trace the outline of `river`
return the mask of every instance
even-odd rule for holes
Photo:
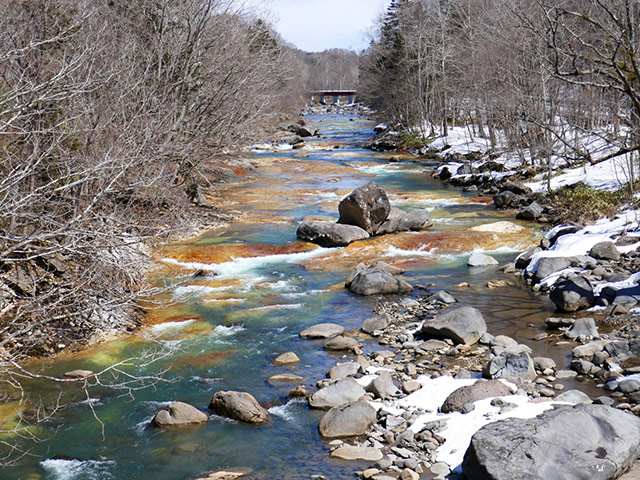
[[[432,178],[430,164],[407,161],[389,163],[390,154],[379,154],[360,148],[372,133],[373,122],[354,115],[318,115],[305,117],[311,128],[318,128],[324,137],[307,141],[307,149],[251,152],[263,166],[250,173],[245,182],[220,189],[216,203],[243,213],[242,220],[184,243],[166,246],[157,256],[160,264],[153,280],[172,287],[166,299],[173,301],[148,313],[149,326],[135,336],[106,343],[84,352],[37,365],[53,376],[78,368],[98,371],[117,361],[155,351],[165,357],[145,367],[123,369],[141,375],[163,374],[167,381],[125,396],[104,387],[91,388],[88,401],[77,386],[63,385],[64,398],[75,400],[34,431],[41,441],[25,441],[31,452],[18,466],[0,472],[2,479],[118,479],[189,480],[223,467],[251,467],[254,479],[300,479],[322,474],[331,479],[351,479],[362,464],[329,460],[328,447],[316,430],[323,412],[309,409],[306,402],[292,400],[286,396],[292,385],[272,386],[265,380],[276,373],[291,372],[302,376],[309,387],[322,378],[340,356],[323,351],[321,342],[299,339],[299,331],[318,322],[335,322],[356,333],[375,307],[378,299],[354,296],[342,288],[345,277],[358,262],[382,259],[408,269],[405,277],[412,283],[449,290],[461,302],[479,308],[486,317],[490,333],[508,335],[531,344],[531,338],[543,330],[543,321],[552,309],[548,301],[536,296],[510,276],[494,271],[474,272],[465,265],[472,250],[483,249],[505,263],[539,236],[539,228],[525,221],[523,234],[499,234],[472,232],[469,227],[513,218],[494,210],[485,197],[474,197]],[[356,187],[374,179],[388,192],[392,204],[404,209],[429,208],[435,225],[424,232],[390,235],[352,244],[344,249],[324,249],[295,241],[296,224],[304,218],[336,219],[339,200]],[[264,426],[250,426],[215,417],[202,427],[166,431],[148,426],[149,419],[168,401],[182,400],[205,410],[213,394],[219,390],[239,390],[251,393],[271,411],[272,421]],[[550,356],[563,365],[568,351],[549,347],[550,343],[538,342],[536,354]],[[290,367],[275,367],[271,362],[279,353],[295,351],[302,361]],[[49,402],[59,391],[38,381],[29,388]],[[489,279],[505,279],[513,285],[491,290],[486,285]],[[365,354],[377,348],[374,339],[362,335]],[[456,288],[462,281],[470,284],[470,288]],[[200,269],[199,277],[189,277]]]

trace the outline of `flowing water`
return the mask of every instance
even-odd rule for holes
[[[302,376],[308,386],[322,378],[341,356],[323,351],[321,342],[300,339],[298,333],[309,325],[322,322],[340,323],[357,335],[363,320],[371,315],[378,299],[353,296],[342,287],[345,277],[358,262],[382,259],[406,268],[410,283],[449,289],[461,302],[481,308],[492,334],[508,334],[537,348],[536,353],[554,357],[562,366],[569,349],[551,349],[546,342],[532,343],[530,338],[543,330],[542,320],[550,314],[550,304],[516,283],[514,278],[494,272],[468,270],[465,259],[474,248],[488,251],[502,262],[512,259],[518,251],[534,241],[539,232],[529,223],[520,234],[478,233],[469,229],[476,225],[510,219],[493,209],[483,197],[474,198],[431,178],[429,165],[411,162],[389,163],[389,155],[372,153],[359,147],[371,134],[372,122],[352,116],[328,115],[306,117],[311,126],[319,128],[325,138],[311,140],[303,151],[251,152],[263,165],[240,184],[221,190],[215,203],[243,212],[243,220],[184,243],[166,246],[159,254],[157,280],[171,287],[171,304],[149,311],[149,325],[136,337],[106,343],[83,353],[28,367],[56,375],[78,368],[98,371],[113,363],[155,351],[165,356],[150,365],[136,368],[124,366],[123,371],[145,375],[163,374],[166,381],[127,396],[99,386],[90,390],[90,400],[75,385],[53,386],[39,381],[29,386],[48,403],[61,391],[75,401],[34,432],[41,440],[24,442],[31,450],[20,466],[0,471],[0,479],[119,479],[188,480],[223,467],[251,467],[256,479],[300,479],[322,474],[331,479],[350,479],[362,464],[329,460],[328,447],[316,431],[323,412],[310,410],[305,403],[286,397],[292,385],[272,386],[265,380],[274,374],[289,372]],[[357,243],[342,249],[324,249],[295,241],[297,222],[304,218],[336,219],[339,200],[354,188],[373,179],[388,192],[392,204],[404,209],[425,208],[431,211],[435,225],[425,232],[390,235]],[[213,416],[205,426],[175,430],[160,430],[147,423],[166,402],[181,400],[205,409],[217,390],[240,390],[252,393],[271,412],[273,419],[265,426],[251,426]],[[272,365],[271,360],[285,351],[296,351],[302,362],[286,367]],[[514,285],[492,290],[485,287],[488,279],[505,279]],[[362,335],[365,354],[377,348],[372,339]],[[13,419],[10,403],[3,413],[5,428]],[[469,282],[470,289],[455,288],[461,282]]]

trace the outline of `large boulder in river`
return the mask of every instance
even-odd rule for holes
[[[171,404],[158,412],[152,420],[151,423],[157,426],[164,427],[176,427],[206,423],[210,417],[191,405],[181,402],[172,402]]]
[[[362,386],[355,380],[351,378],[345,378],[315,392],[309,399],[309,406],[316,408],[331,408],[340,405],[357,401],[366,393]]]
[[[323,247],[340,247],[348,245],[356,241],[369,238],[369,234],[364,230],[358,226],[335,223],[323,221],[305,221],[301,222],[297,230],[297,238],[301,240],[313,243]]]
[[[358,400],[357,402],[338,406],[330,409],[321,420],[319,426],[320,435],[324,438],[340,438],[361,435],[366,433],[371,425],[375,424],[377,419],[376,409],[364,400]]]
[[[359,270],[352,279],[350,277],[346,284],[347,288],[352,292],[364,296],[386,294],[408,293],[412,291],[413,287],[405,281],[396,278],[385,269],[374,265],[374,266]]]
[[[371,182],[356,189],[342,200],[339,205],[339,224],[355,225],[363,229],[370,234],[374,234],[377,230],[385,221],[390,213],[391,207],[387,196],[383,189],[374,182]]]
[[[447,339],[451,339],[454,343],[471,345],[477,342],[483,334],[487,332],[487,327],[484,319],[481,313],[478,309],[471,307],[463,307],[437,315],[432,319],[425,320],[421,330],[421,335],[426,338]]]
[[[392,207],[388,217],[380,227],[376,229],[375,234],[377,235],[388,234],[398,232],[419,231],[432,225],[430,213],[426,210],[414,210],[408,213],[394,207]]]
[[[595,303],[593,288],[589,280],[581,276],[575,276],[575,277],[563,280],[557,283],[551,291],[549,297],[561,311],[572,312],[582,309],[586,309],[592,307]]]
[[[630,468],[640,452],[640,419],[617,409],[602,405],[559,406],[531,419],[520,419],[512,418],[491,423],[483,427],[475,433],[466,452],[462,466],[465,477],[469,480],[511,480],[516,479],[539,480],[607,480],[616,479]]]
[[[465,404],[471,403],[488,398],[511,395],[511,390],[501,380],[478,380],[473,385],[461,387],[451,393],[446,399],[440,408],[441,412],[446,413],[462,411]]]
[[[220,391],[215,393],[210,403],[209,408],[222,417],[230,418],[244,422],[258,424],[265,423],[269,418],[269,413],[257,402],[253,396],[245,392],[225,391]]]

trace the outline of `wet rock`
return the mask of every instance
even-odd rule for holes
[[[349,362],[345,363],[341,363],[331,368],[327,374],[328,379],[337,380],[356,375],[358,373],[362,371],[362,367],[359,363],[355,362]]]
[[[620,381],[618,385],[617,390],[625,394],[629,394],[640,390],[640,379],[634,378],[627,378],[629,379],[624,379]]]
[[[370,426],[376,423],[376,410],[366,401],[360,400],[354,403],[347,404],[332,408],[322,418],[319,425],[319,432],[323,438],[340,438],[352,436],[361,435],[367,432]]]
[[[554,302],[558,309],[569,312],[590,308],[595,304],[595,300],[591,283],[585,278],[581,276],[577,276],[572,278],[563,280],[557,283],[550,293],[549,298]]]
[[[446,413],[462,411],[465,404],[472,403],[483,399],[495,397],[511,395],[511,391],[502,381],[496,380],[478,380],[472,385],[459,388],[450,394],[446,399],[440,408],[441,412]]]
[[[572,327],[565,333],[565,336],[570,339],[575,340],[579,342],[583,342],[599,338],[599,334],[593,318],[581,318],[576,320]]]
[[[424,338],[447,339],[451,339],[454,343],[470,345],[476,343],[487,330],[486,324],[480,311],[472,307],[461,307],[436,316],[433,319],[425,320],[421,330],[421,334]]]
[[[384,400],[397,394],[399,391],[394,383],[390,373],[388,372],[383,372],[378,375],[378,377],[371,382],[366,390],[374,394],[376,398],[379,398]]]
[[[386,329],[390,324],[391,320],[388,314],[382,314],[375,317],[370,318],[365,320],[362,329],[363,332],[369,334],[373,333],[374,331]]]
[[[341,336],[337,336],[327,342],[322,347],[327,350],[333,351],[354,350],[363,346],[355,339],[351,337]]]
[[[491,359],[487,364],[483,370],[483,377],[494,379],[499,378],[514,379],[519,381],[536,379],[536,375],[533,361],[527,352],[514,353],[506,352]]]
[[[603,260],[609,260],[618,261],[620,258],[620,254],[616,246],[613,242],[609,241],[601,242],[593,246],[589,253],[590,256],[596,259]]]
[[[500,263],[492,257],[479,252],[475,252],[468,258],[467,265],[471,267],[498,265]]]
[[[342,200],[339,205],[339,211],[340,215],[339,224],[355,225],[361,228],[371,235],[382,225],[389,215],[391,208],[388,198],[383,189],[374,182],[371,182],[356,189]]]
[[[269,418],[269,413],[257,402],[253,396],[245,392],[227,391],[220,391],[215,393],[210,403],[209,408],[219,415],[225,417],[230,418],[244,422],[258,424],[265,423]]]
[[[602,350],[609,341],[594,341],[583,345],[578,346],[573,349],[572,354],[574,358],[592,358],[594,355]]]
[[[402,384],[402,390],[408,395],[417,391],[421,389],[423,387],[422,386],[419,382],[415,381],[409,381]]]
[[[306,387],[303,385],[299,385],[290,390],[288,394],[288,395],[292,397],[307,397],[308,393]]]
[[[562,393],[554,399],[558,401],[563,401],[575,404],[591,404],[592,402],[589,396],[583,392],[578,390],[572,389],[573,390],[568,390]]]
[[[316,244],[323,247],[340,247],[348,245],[356,241],[366,239],[370,236],[367,232],[358,226],[341,224],[323,221],[309,221],[305,220],[299,224],[296,235],[298,239]]]
[[[209,416],[196,408],[186,403],[180,402],[173,402],[165,408],[159,411],[152,420],[151,423],[160,427],[177,427],[191,425],[202,424],[208,422]]]
[[[359,460],[371,462],[381,460],[383,456],[382,452],[376,448],[358,446],[342,445],[331,452],[330,456],[333,458],[337,458],[343,460],[352,461]]]
[[[597,367],[591,362],[584,360],[580,359],[572,361],[570,365],[571,369],[581,375],[588,375],[594,371]]]
[[[506,208],[518,202],[520,197],[514,193],[510,191],[502,191],[493,197],[493,201],[496,208]]]
[[[347,403],[351,403],[360,399],[366,392],[357,381],[351,378],[346,378],[319,390],[309,397],[309,405],[314,408],[330,408]]]
[[[509,480],[520,478],[547,480],[551,478],[559,478],[559,471],[564,480],[582,479],[607,480],[616,478],[628,469],[640,453],[640,419],[613,408],[601,405],[560,406],[531,419],[510,419],[498,421],[481,428],[473,437],[463,461],[463,472],[469,480]]]
[[[354,277],[352,281],[347,284],[347,288],[352,292],[361,295],[366,296],[384,294],[408,293],[414,289],[406,282],[396,278],[391,274],[379,267],[373,266],[363,271],[358,272]]]
[[[294,364],[300,362],[299,357],[293,352],[288,352],[278,356],[278,357],[271,362],[275,365],[287,365]]]
[[[310,327],[299,333],[300,337],[310,339],[324,339],[333,338],[340,335],[344,332],[344,327],[336,324],[330,323],[322,323]]]
[[[534,201],[528,206],[524,209],[519,212],[516,216],[516,218],[530,221],[534,221],[541,217],[544,211],[543,207],[541,207],[538,203]]]

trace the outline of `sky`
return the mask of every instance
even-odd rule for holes
[[[305,51],[314,52],[332,48],[344,48],[359,51],[367,47],[369,42],[368,34],[378,16],[386,9],[391,0],[268,0],[264,3],[271,13],[268,18],[284,40]]]

